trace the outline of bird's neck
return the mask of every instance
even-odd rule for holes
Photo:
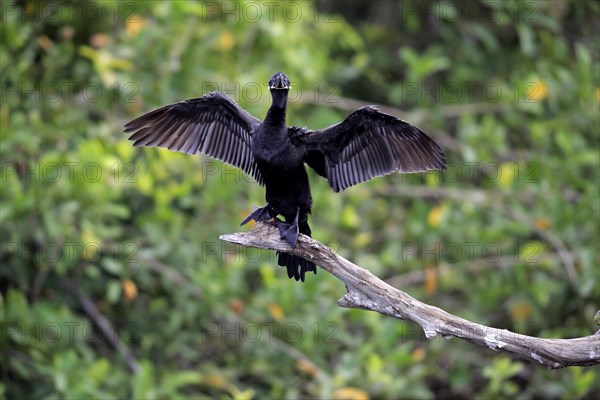
[[[267,123],[275,125],[281,125],[285,126],[286,120],[287,100],[288,96],[287,91],[277,90],[279,91],[272,91],[272,104],[266,116],[265,121]]]

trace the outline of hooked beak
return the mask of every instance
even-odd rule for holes
[[[290,88],[288,84],[286,84],[282,76],[278,76],[276,80],[271,86],[270,84],[270,89],[288,89]]]

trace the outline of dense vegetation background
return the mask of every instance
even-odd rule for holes
[[[426,340],[417,327],[372,313],[336,307],[345,287],[322,270],[303,284],[288,280],[271,253],[243,249],[218,242],[219,234],[237,231],[242,218],[263,201],[263,189],[231,168],[213,160],[154,149],[134,149],[122,133],[123,123],[156,107],[215,90],[225,91],[260,119],[270,105],[266,82],[276,70],[288,73],[293,85],[287,122],[317,128],[339,121],[358,105],[377,103],[428,132],[445,147],[450,165],[447,172],[380,178],[335,195],[323,179],[314,178],[313,236],[413,296],[476,322],[535,336],[562,338],[585,336],[597,330],[592,318],[600,305],[599,102],[599,2],[590,1],[481,1],[232,2],[1,2],[1,135],[0,398],[327,398],[592,398],[600,389],[598,369],[572,368],[555,371],[455,340]]]

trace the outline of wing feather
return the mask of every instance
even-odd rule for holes
[[[319,151],[325,162],[325,171],[331,187],[337,192],[375,177],[395,172],[410,173],[444,169],[446,165],[445,155],[438,144],[423,132],[414,126],[393,116],[379,112],[374,108],[369,106],[358,109],[351,114],[342,122],[322,130],[314,131],[298,128],[295,132],[296,138],[306,146],[307,153],[312,155],[306,162],[315,169],[321,162],[314,154]]]
[[[251,151],[252,135],[258,128],[261,122],[241,108],[229,97],[221,93],[213,92],[199,98],[187,100],[160,108],[150,112],[126,124],[124,131],[132,134],[128,139],[134,141],[134,146],[158,146],[174,151],[192,154],[202,153],[218,159],[241,169],[262,184],[262,179]]]

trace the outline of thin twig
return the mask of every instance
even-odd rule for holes
[[[486,270],[509,268],[515,266],[515,256],[503,256],[492,262],[490,259],[478,259],[471,262],[466,266],[466,271],[472,274],[476,274]],[[422,269],[412,271],[385,279],[388,284],[396,288],[402,288],[413,285],[424,283],[426,281],[427,273]],[[447,275],[456,270],[455,267],[448,265],[441,265],[437,267],[431,267],[436,274],[440,277]],[[554,256],[550,253],[547,258],[551,258]]]
[[[415,185],[404,185],[391,188],[387,188],[384,190],[377,192],[381,195],[399,197],[397,196],[417,198],[445,198],[462,201],[469,201],[478,204],[485,203],[490,198],[496,198],[501,194],[479,189],[475,189],[446,187],[431,187]]]
[[[510,107],[507,104],[486,102],[457,104],[453,105],[445,105],[434,110],[423,110],[410,112],[397,107],[358,100],[340,96],[326,103],[335,108],[346,111],[353,111],[365,105],[375,105],[381,111],[392,115],[408,117],[415,123],[421,123],[431,116],[435,112],[439,112],[443,118],[455,118],[467,115],[504,112]],[[303,96],[302,101],[306,103],[318,103],[312,96]]]
[[[50,270],[50,268],[44,267],[43,268],[39,268],[38,271],[35,276],[32,286],[32,298],[34,299],[38,298],[43,286],[43,285],[47,278],[49,274]]]
[[[85,312],[99,329],[102,334],[111,344],[123,358],[132,372],[135,374],[141,373],[142,368],[138,361],[130,350],[115,334],[115,330],[110,322],[97,308],[92,300],[82,291],[78,285],[68,280],[64,279],[62,283],[69,291],[73,292],[78,299],[82,307]]]
[[[367,105],[374,105],[382,112],[404,119],[418,126],[423,124],[430,120],[434,112],[444,118],[458,118],[466,115],[495,113],[504,112],[509,108],[508,104],[484,102],[449,105],[445,105],[435,109],[412,111],[407,111],[397,107],[358,100],[340,96],[326,103],[327,105],[343,111],[352,112],[361,107]],[[428,131],[435,134],[437,139],[444,148],[450,149],[456,151],[460,151],[463,147],[457,140],[444,130],[438,128],[428,127]],[[302,103],[319,104],[314,97],[323,98],[322,96],[302,96]]]
[[[562,239],[552,232],[542,229],[537,228],[529,219],[525,214],[514,208],[506,208],[505,213],[509,214],[512,218],[533,228],[531,229],[548,242],[557,252],[566,270],[569,279],[571,284],[574,288],[577,284],[577,276],[575,263],[575,259],[572,254],[568,249]]]
[[[572,366],[590,366],[600,364],[600,338],[594,335],[575,339],[545,339],[520,334],[475,323],[453,315],[439,308],[422,303],[409,295],[385,283],[365,269],[359,267],[338,255],[333,250],[309,237],[301,234],[296,249],[291,248],[279,238],[278,228],[269,223],[258,223],[252,231],[248,232],[222,235],[221,240],[247,246],[286,252],[311,260],[345,283],[348,292],[337,302],[341,307],[357,308],[374,311],[400,319],[412,321],[420,325],[429,340],[440,334],[446,339],[457,337],[493,350],[511,353],[519,357],[537,362],[549,368],[556,369]]]
[[[510,191],[506,192],[500,191],[486,191],[478,189],[465,189],[445,187],[427,187],[414,185],[410,186],[405,185],[393,191],[388,190],[382,194],[398,196],[424,198],[446,198],[454,200],[467,201],[486,206],[499,212],[529,227],[552,247],[557,253],[565,269],[568,278],[573,287],[577,284],[576,261],[574,255],[570,252],[565,243],[559,236],[552,232],[547,230],[538,228],[526,215],[513,207],[507,207],[505,202],[497,200],[503,197],[516,197],[517,193]]]
[[[184,275],[172,267],[153,257],[141,253],[140,257],[140,261],[144,262],[147,267],[152,270],[174,282],[180,286],[189,286],[193,288],[193,295],[199,300],[203,300],[203,293],[197,286],[193,285],[186,285],[189,283],[189,279]]]

